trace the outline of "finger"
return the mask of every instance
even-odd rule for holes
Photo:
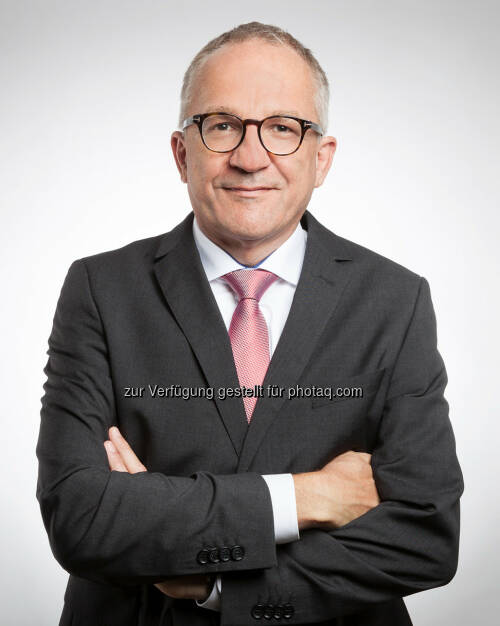
[[[122,435],[117,427],[114,426],[109,429],[110,438],[118,452],[129,473],[136,473],[146,471],[148,470],[140,461],[128,443]]]
[[[180,599],[184,599],[185,585],[183,582],[177,582],[165,581],[154,585],[162,592],[162,593],[172,598]]]
[[[181,599],[190,599],[205,600],[208,596],[213,585],[213,578],[209,575],[199,575],[187,575],[176,577],[171,577],[162,582],[154,585],[163,593],[171,597]]]
[[[120,455],[111,441],[105,441],[104,444],[106,451],[110,468],[112,470],[123,472],[128,472],[126,467],[122,460]]]

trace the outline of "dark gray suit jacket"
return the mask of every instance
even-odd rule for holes
[[[240,626],[265,622],[346,626],[411,625],[402,597],[450,582],[457,568],[459,535],[459,500],[464,486],[443,392],[448,378],[436,345],[436,325],[428,283],[424,278],[373,252],[333,234],[306,212],[301,223],[309,231],[305,259],[291,310],[263,383],[284,388],[283,397],[261,397],[248,427],[242,399],[152,397],[147,385],[234,388],[239,387],[228,335],[192,238],[192,212],[171,232],[73,262],[62,287],[50,337],[37,454],[39,461],[37,496],[54,557],[70,573],[60,625],[65,626],[208,626]],[[369,452],[381,504],[336,530],[309,529],[295,542],[275,546],[271,497],[262,474],[312,472],[347,450]],[[193,600],[171,600],[152,585],[168,577],[196,573],[222,574],[222,612],[198,608]],[[117,424],[149,472],[133,474],[110,471],[103,443],[112,424]],[[289,387],[362,387],[363,397],[287,399]],[[126,388],[145,388],[142,397],[129,397]]]

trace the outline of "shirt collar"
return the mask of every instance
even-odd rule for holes
[[[299,221],[295,230],[289,238],[255,267],[272,272],[284,280],[296,286],[300,276],[306,247],[307,233]],[[229,272],[241,269],[251,269],[241,264],[228,253],[209,239],[200,229],[195,216],[193,220],[193,235],[207,279],[210,282]]]

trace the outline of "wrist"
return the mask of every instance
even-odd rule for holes
[[[317,524],[319,515],[316,510],[316,505],[317,499],[315,495],[315,472],[308,472],[291,475],[294,481],[297,515],[297,519],[299,530],[302,530],[313,527]]]

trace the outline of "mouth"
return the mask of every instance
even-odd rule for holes
[[[276,188],[264,187],[261,186],[257,187],[249,187],[240,186],[236,187],[223,187],[224,190],[235,194],[244,197],[257,197],[275,189]]]

